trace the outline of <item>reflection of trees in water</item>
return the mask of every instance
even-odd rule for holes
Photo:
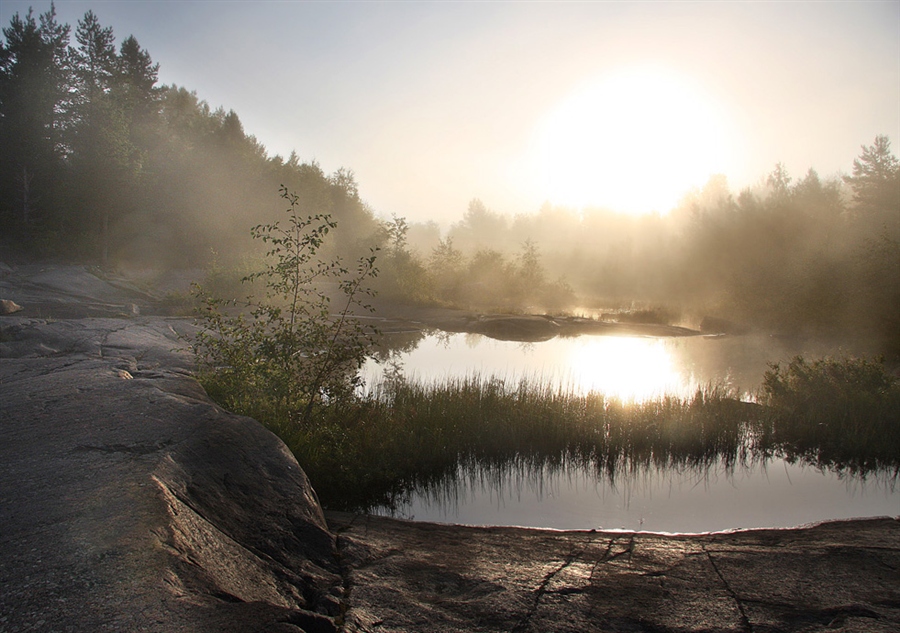
[[[612,389],[603,381],[601,367],[614,378],[622,377],[625,365],[630,369],[629,377],[652,385],[653,367],[659,367],[659,359],[641,358],[628,346],[611,350],[596,343],[609,343],[622,337],[588,336],[560,338],[538,343],[500,342],[479,334],[436,331],[387,335],[378,361],[383,363],[389,359],[401,361],[408,376],[433,374],[435,367],[441,367],[441,351],[446,350],[463,352],[454,359],[454,371],[460,374],[470,371],[487,371],[498,355],[507,360],[495,364],[494,371],[521,376],[553,379],[560,385],[584,384],[585,388]],[[866,356],[872,351],[858,343],[854,346],[806,339],[773,337],[762,333],[736,336],[652,338],[628,338],[629,342],[645,344],[666,355],[676,377],[655,389],[669,391],[677,389],[671,381],[679,379],[684,388],[678,393],[691,394],[695,386],[719,385],[745,399],[753,399],[757,394],[762,377],[770,362],[786,360],[797,354],[812,357],[849,352]],[[636,368],[643,362],[654,364],[646,371]],[[595,366],[596,377],[581,372]],[[658,391],[636,389],[649,395]],[[603,347],[594,353],[591,347]],[[405,358],[417,350],[412,359]],[[472,364],[471,370],[465,365],[466,361]]]
[[[438,510],[445,516],[459,516],[461,507],[474,500],[487,497],[500,506],[507,501],[530,499],[540,502],[564,495],[566,490],[583,486],[617,495],[627,510],[633,502],[662,485],[676,483],[681,487],[709,489],[722,479],[733,482],[756,476],[768,478],[767,471],[772,464],[785,463],[813,469],[823,476],[834,472],[854,497],[863,491],[895,494],[900,484],[898,466],[874,469],[863,473],[816,464],[813,460],[792,457],[773,452],[767,455],[760,453],[734,463],[721,459],[705,460],[682,465],[661,466],[650,464],[624,463],[611,475],[609,471],[598,472],[592,465],[569,460],[546,462],[513,460],[508,463],[485,466],[460,465],[454,474],[424,486],[399,492],[382,509],[397,517],[415,519],[413,512],[414,503]]]
[[[485,338],[482,334],[474,333],[465,333],[464,338],[466,346],[471,349],[479,346]],[[446,341],[442,341],[446,347],[450,347],[451,342],[449,333],[442,333],[447,334]]]
[[[394,360],[402,362],[402,356],[410,353],[414,351],[429,333],[425,331],[415,331],[392,333],[382,336],[375,351],[374,357],[380,363]]]
[[[769,465],[782,460],[788,464],[812,468],[823,474],[834,473],[849,486],[858,489],[881,490],[893,495],[900,483],[900,465],[873,464],[865,470],[829,461],[825,464],[809,456],[800,457],[777,450],[755,452],[747,449],[739,460],[732,460],[727,456],[705,455],[678,463],[674,459],[663,465],[647,461],[639,462],[622,459],[615,463],[606,460],[602,467],[583,460],[561,459],[530,459],[512,458],[505,462],[485,464],[471,462],[458,464],[455,470],[415,485],[394,491],[389,496],[390,501],[382,506],[393,516],[415,518],[411,513],[414,497],[427,507],[434,507],[451,516],[458,514],[461,506],[480,496],[487,496],[501,504],[505,500],[521,500],[524,496],[538,501],[559,496],[564,485],[571,487],[573,480],[580,481],[589,486],[602,487],[621,497],[627,509],[633,496],[667,481],[687,482],[691,487],[702,486],[707,489],[713,482],[722,478],[732,481],[759,473],[763,477]]]
[[[796,337],[776,337],[765,334],[750,334],[735,336],[697,337],[667,339],[667,351],[672,355],[676,363],[695,384],[720,384],[734,392],[755,396],[763,375],[771,362],[787,361],[798,353],[810,358],[851,353],[863,356],[875,355],[876,350],[857,341],[850,347],[846,341],[839,343]]]

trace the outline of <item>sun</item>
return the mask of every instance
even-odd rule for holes
[[[642,67],[621,70],[584,84],[565,99],[543,119],[538,127],[533,149],[537,179],[543,198],[553,203],[579,207],[596,206],[633,214],[653,212],[667,213],[690,188],[703,185],[712,174],[724,172],[728,161],[729,139],[721,110],[712,98],[674,72],[659,68]]]

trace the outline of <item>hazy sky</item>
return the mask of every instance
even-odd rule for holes
[[[80,2],[57,0],[59,21],[74,25],[89,8],[122,39],[132,33],[160,65],[160,81],[193,89],[212,106],[236,110],[247,132],[253,134],[275,155],[296,150],[302,160],[317,160],[328,173],[344,165],[356,173],[362,195],[377,213],[447,223],[458,219],[474,196],[495,210],[512,213],[536,211],[544,200],[627,206],[631,191],[634,210],[667,206],[682,191],[705,181],[709,172],[725,173],[735,188],[754,183],[781,161],[795,177],[813,167],[823,176],[849,171],[861,147],[882,132],[900,149],[900,2],[322,2],[158,1]],[[46,12],[50,3],[2,0],[0,15],[4,28],[15,11]]]

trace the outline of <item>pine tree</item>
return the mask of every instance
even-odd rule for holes
[[[122,89],[136,116],[146,116],[158,111],[158,105],[159,90],[156,86],[158,75],[159,64],[154,64],[149,53],[141,48],[136,38],[132,34],[122,42],[117,60],[117,83]]]
[[[109,263],[113,224],[123,213],[123,207],[127,204],[129,188],[140,166],[140,153],[131,139],[128,103],[121,88],[119,59],[116,53],[112,28],[101,26],[95,14],[89,10],[77,25],[76,38],[79,46],[71,51],[77,94],[72,140],[74,153],[73,162],[80,207],[70,220],[82,227],[89,227],[90,235],[97,243],[101,265],[105,266]]]
[[[58,198],[60,166],[68,151],[62,135],[68,124],[66,120],[69,77],[67,51],[70,28],[56,21],[55,7],[51,4],[51,9],[36,19],[30,10],[23,19],[17,12],[3,32],[5,42],[0,42],[0,191],[0,215],[10,234],[31,234],[37,225],[48,222]]]
[[[853,199],[861,220],[870,225],[877,231],[886,231],[887,236],[895,240],[900,239],[900,161],[891,153],[889,137],[879,134],[871,146],[862,146],[862,153],[853,163],[853,175],[843,178],[853,190]]]
[[[86,107],[83,114],[90,114],[90,106],[98,103],[101,96],[107,93],[111,87],[116,74],[117,58],[114,46],[114,37],[112,27],[102,27],[93,11],[88,11],[76,27],[76,40],[79,44],[78,48],[72,50],[75,75],[81,100]]]

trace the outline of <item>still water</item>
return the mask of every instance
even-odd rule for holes
[[[888,474],[862,480],[776,459],[730,470],[720,463],[701,470],[644,470],[610,481],[574,468],[536,473],[459,473],[457,485],[442,490],[416,492],[394,514],[419,520],[479,525],[512,525],[566,529],[602,528],[672,532],[699,532],[740,528],[787,527],[831,519],[900,514],[900,483]],[[390,355],[391,363],[370,363],[363,369],[367,385],[377,384],[386,371],[400,372],[409,379],[428,382],[475,374],[485,378],[497,376],[513,382],[528,378],[578,392],[596,390],[626,400],[642,401],[665,393],[689,396],[702,386],[722,385],[746,400],[754,398],[769,362],[786,361],[798,353],[812,358],[845,353],[866,354],[866,350],[850,350],[798,340],[780,340],[762,336],[653,338],[643,337],[585,336],[534,343],[501,342],[480,335],[441,333],[397,339],[399,348]]]
[[[509,525],[563,529],[618,529],[681,533],[692,533],[742,528],[789,527],[830,519],[900,515],[900,490],[896,481],[875,477],[866,480],[842,479],[833,473],[775,459],[730,473],[722,466],[700,472],[689,470],[640,473],[612,483],[575,469],[567,473],[549,473],[539,479],[525,475],[508,475],[492,480],[488,475],[466,479],[454,490],[435,493],[419,492],[392,514],[399,517],[425,521],[474,525]],[[391,514],[385,508],[378,513]]]
[[[745,397],[753,397],[770,362],[786,361],[798,354],[814,357],[847,353],[866,354],[866,350],[845,350],[835,346],[794,339],[776,339],[766,336],[707,337],[701,336],[658,338],[631,336],[582,336],[531,343],[501,341],[477,334],[434,334],[398,336],[390,360],[407,378],[428,383],[473,374],[486,378],[497,376],[513,382],[530,379],[578,392],[597,391],[626,400],[642,401],[663,394],[690,396],[701,386],[722,385]],[[367,384],[376,384],[392,364],[369,361],[362,372]]]

